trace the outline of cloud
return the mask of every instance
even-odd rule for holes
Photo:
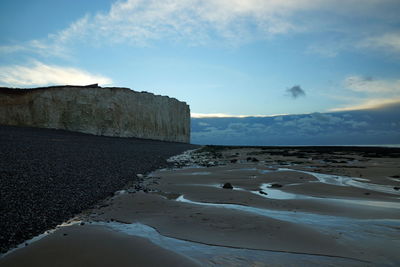
[[[381,35],[372,36],[365,38],[359,42],[359,46],[362,47],[391,51],[391,52],[400,53],[400,32],[388,32],[390,33],[385,33]]]
[[[7,45],[0,46],[0,55],[3,54],[3,55],[17,53],[23,53],[36,54],[46,58],[51,57],[55,57],[59,58],[68,59],[71,57],[71,53],[65,43],[63,43],[56,41],[52,38],[48,39],[42,40],[34,40],[28,41],[24,43],[19,44]]]
[[[348,103],[340,107],[330,109],[330,111],[348,111],[352,110],[375,109],[387,105],[398,103],[400,102],[400,80],[396,79],[381,79],[370,76],[351,75],[344,79],[343,83],[345,96],[332,96],[332,97]]]
[[[365,77],[354,75],[355,76],[350,76],[345,79],[345,87],[353,91],[368,93],[376,93],[381,94],[385,93],[398,94],[400,95],[400,80],[394,80],[374,79],[369,76]]]
[[[4,66],[0,66],[0,84],[3,86],[17,87],[38,86],[42,86],[56,84],[85,85],[96,83],[103,85],[108,85],[112,83],[111,79],[105,76],[92,74],[83,70],[75,68],[52,65],[47,65],[37,61],[31,65],[21,66],[22,65]]]
[[[297,99],[298,97],[305,96],[305,91],[298,85],[296,85],[286,90],[292,98]]]
[[[255,40],[265,40],[277,35],[296,33],[329,31],[344,33],[349,27],[347,21],[356,18],[362,18],[364,22],[369,18],[373,19],[374,25],[386,25],[386,19],[396,20],[396,0],[350,0],[338,5],[336,0],[196,0],[128,0],[114,2],[108,12],[99,12],[93,15],[87,15],[70,24],[70,26],[41,40],[34,40],[25,44],[30,51],[44,55],[48,53],[61,56],[65,53],[65,48],[75,43],[83,43],[96,45],[121,43],[145,46],[157,41],[183,42],[190,45],[203,45],[211,43],[233,46],[251,42]],[[384,43],[378,43],[397,47],[397,39],[387,36]],[[353,28],[348,36],[358,36],[365,31]],[[0,50],[4,52],[15,52],[20,49],[3,46]],[[368,36],[372,36],[371,32],[373,27],[365,27]],[[337,53],[325,49],[323,53],[331,55]],[[321,12],[325,16],[321,20]],[[370,39],[369,43],[377,42]],[[318,47],[313,50],[318,51]]]

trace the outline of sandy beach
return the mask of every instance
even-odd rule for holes
[[[121,190],[98,204],[96,208],[85,210],[66,225],[60,226],[33,240],[21,244],[20,248],[8,252],[0,258],[0,266],[24,266],[29,262],[31,266],[156,266],[273,266],[398,266],[400,262],[399,250],[400,246],[400,159],[398,150],[377,150],[350,148],[331,149],[293,148],[242,148],[206,147],[199,150],[186,152],[169,160],[175,167],[144,174],[141,182]]]

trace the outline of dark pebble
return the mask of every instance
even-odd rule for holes
[[[58,130],[5,126],[0,126],[0,202],[8,205],[1,205],[0,220],[0,253],[4,253],[9,249],[66,221],[82,211],[91,207],[116,191],[120,190],[138,174],[147,173],[161,167],[168,167],[167,158],[198,146],[188,144],[129,138],[104,137]]]
[[[267,193],[262,190],[259,190],[259,193],[265,195],[269,195]]]
[[[246,160],[248,161],[255,162],[259,162],[259,160],[257,158],[253,157],[247,157]]]
[[[283,186],[281,184],[275,183],[273,184],[272,184],[268,187],[271,188],[280,188]]]
[[[233,187],[231,183],[225,183],[222,188],[227,189],[233,189]]]

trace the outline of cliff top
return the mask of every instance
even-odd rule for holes
[[[150,94],[156,96],[166,97],[186,104],[186,102],[177,100],[176,98],[172,98],[168,96],[156,95],[152,93],[145,91],[140,92],[124,87],[102,87],[97,84],[91,84],[83,86],[79,85],[60,85],[44,87],[30,88],[18,88],[0,87],[0,94],[7,94],[22,95],[34,92],[50,90],[54,90],[68,88],[72,88],[93,89],[103,89],[127,91],[134,93],[141,93]]]

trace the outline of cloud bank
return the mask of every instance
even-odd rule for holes
[[[356,145],[379,144],[400,144],[400,103],[399,101],[397,104],[385,106],[378,109],[352,111],[329,113],[318,113],[298,115],[291,115],[257,118],[258,117],[236,118],[192,118],[192,142],[196,144],[239,145]]]

